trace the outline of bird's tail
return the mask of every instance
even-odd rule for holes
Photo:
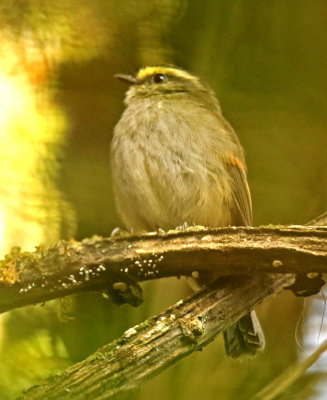
[[[255,355],[259,352],[262,352],[265,346],[265,340],[263,332],[258,319],[254,311],[250,312],[224,331],[225,351],[228,356],[234,358],[239,358],[240,356]]]

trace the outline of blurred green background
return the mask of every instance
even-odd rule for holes
[[[175,64],[200,76],[213,87],[221,103],[224,115],[234,127],[246,151],[250,186],[252,192],[255,224],[303,224],[327,209],[326,157],[327,141],[327,9],[325,1],[281,0],[266,2],[255,0],[153,0],[149,1],[87,0],[0,0],[0,235],[2,256],[15,244],[30,250],[39,243],[53,244],[60,238],[83,238],[96,234],[108,236],[114,227],[122,225],[115,211],[108,157],[113,128],[123,110],[124,85],[111,79],[115,73],[135,73],[141,66],[164,63]],[[84,294],[64,303],[51,302],[44,307],[32,307],[7,313],[0,321],[0,399],[11,399],[40,379],[86,357],[102,345],[117,337],[131,326],[160,311],[189,292],[183,284],[171,280],[163,285],[148,284],[144,289],[145,303],[137,309],[114,306],[99,294]],[[247,399],[294,360],[300,350],[295,338],[301,339],[301,314],[304,301],[285,293],[257,308],[266,336],[267,348],[263,356],[237,363],[226,360],[220,337],[201,352],[181,361],[144,386],[133,398],[143,400],[155,398],[160,399]],[[314,389],[312,373],[282,398],[288,399],[308,399]]]

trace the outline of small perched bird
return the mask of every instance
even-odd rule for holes
[[[127,107],[115,128],[111,149],[111,162],[115,197],[118,211],[126,227],[130,229],[153,231],[159,229],[173,229],[185,223],[213,227],[232,225],[252,225],[252,209],[250,193],[247,181],[244,153],[237,136],[233,129],[222,115],[219,103],[212,90],[197,77],[179,68],[160,66],[142,68],[135,76],[126,75],[114,76],[130,85],[125,100]],[[226,354],[234,358],[247,354],[253,354],[263,350],[265,343],[261,327],[253,310],[224,332]]]

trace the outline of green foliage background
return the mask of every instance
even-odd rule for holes
[[[108,236],[114,227],[122,225],[116,213],[112,191],[108,155],[113,128],[123,110],[124,85],[111,79],[115,73],[133,73],[143,65],[172,63],[199,75],[214,88],[220,100],[224,114],[235,128],[246,151],[250,186],[253,198],[255,224],[303,224],[325,211],[327,202],[326,156],[327,142],[326,94],[327,90],[327,8],[324,0],[309,2],[305,0],[244,1],[238,0],[153,0],[149,1],[59,0],[53,3],[37,0],[27,2],[2,0],[0,23],[19,38],[24,27],[34,33],[44,47],[56,40],[60,49],[60,57],[50,56],[55,64],[54,75],[50,85],[54,100],[66,117],[68,124],[58,186],[70,201],[77,215],[78,229],[75,236],[78,240],[96,234]],[[72,299],[68,308],[69,318],[63,318],[66,308],[51,303],[43,314],[37,306],[27,313],[14,310],[3,322],[4,338],[0,360],[0,398],[13,398],[23,388],[37,382],[43,376],[84,358],[102,345],[119,336],[126,329],[167,306],[189,292],[183,283],[171,281],[165,284],[145,286],[145,303],[138,309],[114,306],[98,294],[88,294]],[[200,398],[226,400],[247,399],[295,359],[299,350],[295,340],[297,323],[302,309],[302,301],[284,293],[258,309],[266,335],[267,349],[262,357],[237,363],[225,360],[220,337],[201,352],[183,360],[147,384],[134,398],[142,400],[153,398],[189,400]],[[307,391],[314,390],[309,379],[305,379],[282,398],[308,398]]]

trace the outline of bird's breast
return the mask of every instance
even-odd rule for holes
[[[212,226],[226,225],[230,216],[227,212],[229,208],[228,202],[231,190],[224,175],[226,171],[222,161],[223,154],[219,153],[219,141],[214,139],[209,122],[202,118],[204,124],[198,124],[198,113],[189,113],[185,114],[172,109],[168,111],[160,101],[153,105],[146,107],[141,110],[126,111],[115,129],[111,155],[115,193],[119,210],[125,223],[131,227],[150,230],[159,228],[170,229],[184,223]]]

